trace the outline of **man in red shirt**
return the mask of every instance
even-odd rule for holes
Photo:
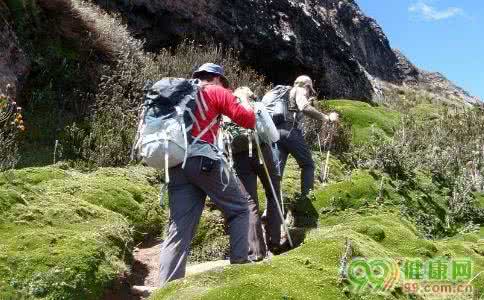
[[[200,80],[202,86],[195,116],[198,125],[194,125],[192,132],[193,142],[189,149],[188,159],[184,168],[180,165],[170,169],[171,180],[168,186],[170,214],[169,232],[162,246],[160,276],[161,286],[172,280],[184,277],[191,242],[202,213],[207,195],[221,209],[228,221],[230,238],[230,263],[237,264],[248,262],[248,236],[249,218],[248,203],[250,196],[240,185],[236,176],[225,163],[222,150],[214,145],[219,129],[219,121],[222,115],[229,117],[235,123],[245,128],[255,128],[255,113],[245,98],[240,101],[228,90],[228,81],[224,76],[223,67],[214,64],[208,63],[201,66],[192,76]],[[200,133],[204,133],[200,138],[196,138]]]

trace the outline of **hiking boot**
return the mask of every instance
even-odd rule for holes
[[[288,251],[292,249],[291,248],[288,240],[284,240],[281,244],[277,245],[278,244],[269,246],[269,251],[274,255],[278,255]]]
[[[248,258],[249,261],[252,262],[257,262],[262,261],[265,257],[266,256],[260,255],[250,254]]]

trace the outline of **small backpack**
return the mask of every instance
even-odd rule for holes
[[[184,166],[188,156],[189,146],[207,132],[219,121],[217,117],[193,140],[191,132],[194,125],[199,126],[194,114],[195,110],[198,106],[202,119],[206,119],[205,112],[209,109],[201,93],[201,87],[198,80],[190,80],[179,78],[164,78],[154,84],[148,82],[144,89],[144,101],[139,119],[137,132],[133,148],[132,159],[136,155],[150,167],[165,171],[165,183],[169,182],[168,168],[180,165]]]
[[[279,125],[287,121],[289,116],[289,99],[290,91],[292,88],[291,86],[277,85],[271,90],[265,94],[261,102],[264,104],[267,110],[271,116],[273,120],[275,125]]]

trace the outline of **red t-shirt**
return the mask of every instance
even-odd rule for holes
[[[200,132],[210,124],[214,118],[216,118],[220,115],[224,115],[230,118],[235,123],[244,128],[253,129],[255,126],[256,119],[253,110],[245,108],[229,90],[217,85],[205,85],[202,90],[202,94],[209,110],[205,112],[206,119],[204,121],[197,105],[195,116],[200,126],[200,131],[194,123],[192,133],[193,138],[194,137],[198,136]],[[201,137],[201,140],[213,144],[215,139],[210,131]],[[216,123],[212,128],[212,132],[216,136],[219,130],[220,124]]]

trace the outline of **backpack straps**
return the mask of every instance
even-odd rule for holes
[[[199,109],[202,120],[206,120],[207,118],[205,114],[205,111],[208,111],[208,107],[204,97],[203,94],[203,89],[205,85],[197,85],[199,86],[199,90],[195,98],[195,101],[198,108]]]
[[[253,154],[253,146],[252,139],[252,135],[249,131],[249,133],[247,133],[248,142],[249,152],[249,158],[252,158]]]
[[[211,130],[214,125],[218,123],[219,119],[218,115],[217,117],[214,118],[209,125],[200,132],[194,139],[191,144],[192,145],[198,142],[205,134]]]
[[[183,119],[183,117],[181,121],[183,135],[184,139],[185,147],[185,153],[182,165],[182,168],[184,168],[186,164],[186,162],[188,158],[188,146],[189,148],[188,141],[187,130],[186,125]]]

